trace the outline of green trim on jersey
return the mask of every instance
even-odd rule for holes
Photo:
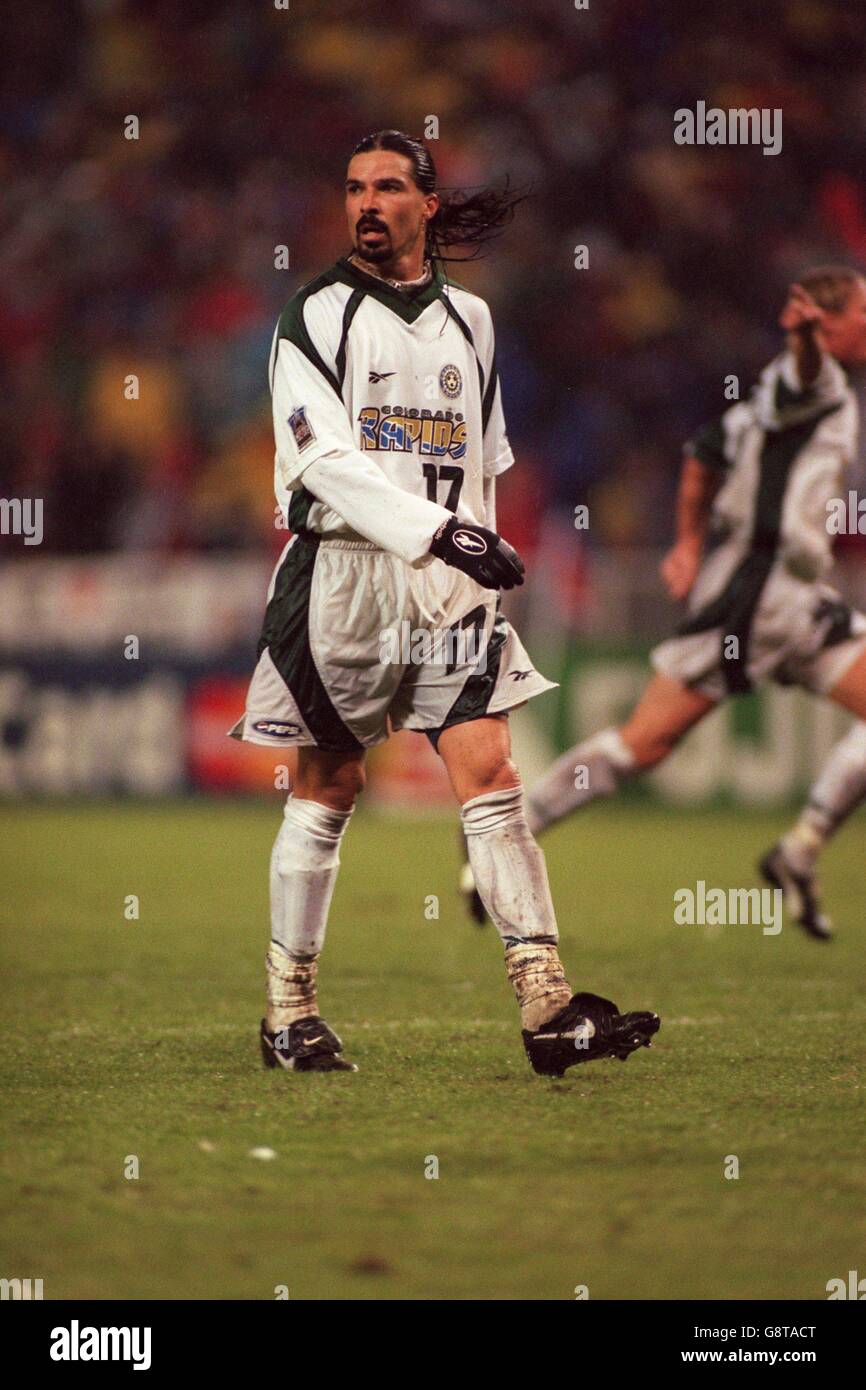
[[[318,539],[302,538],[292,543],[278,572],[272,597],[267,606],[258,649],[259,658],[267,648],[276,669],[290,691],[317,746],[330,751],[359,752],[363,746],[341,719],[329,697],[312,655],[309,636],[309,609],[315,564],[318,553]]]
[[[498,383],[498,376],[495,353],[492,361],[489,379],[485,382],[484,369],[477,351],[472,333],[468,325],[459,313],[448,295],[443,294],[442,298],[447,311],[460,328],[475,354],[479,380],[479,390],[482,400],[482,438],[486,431],[492,410]],[[447,285],[470,293],[463,286],[448,280]]]
[[[366,294],[366,290],[356,289],[352,294],[346,304],[343,315],[341,337],[335,361],[337,374],[341,389],[345,378],[347,347],[347,341],[352,322]]]
[[[474,343],[474,339],[470,328],[451,301],[449,296],[443,294],[442,301],[449,315],[460,329],[472,350],[476,360],[479,384],[479,393],[483,400],[485,393],[484,371]]]
[[[482,437],[486,432],[493,406],[498,382],[498,376],[495,352],[494,353],[490,376],[483,394],[482,403]]]
[[[822,420],[839,409],[841,405],[832,405],[812,419],[780,431],[765,431],[759,464],[760,469],[750,550],[719,595],[676,629],[677,636],[688,636],[721,626],[722,670],[729,694],[742,693],[751,689],[746,667],[752,624],[764,587],[777,558],[783,506],[791,471],[799,453],[808,443]],[[738,639],[737,657],[726,656],[725,646],[730,636]]]
[[[432,280],[418,290],[407,294],[359,270],[344,255],[331,267],[300,288],[283,309],[278,322],[278,338],[291,342],[319,371],[341,400],[345,371],[348,334],[353,320],[366,295],[395,312],[406,323],[413,324],[431,304],[440,299],[449,316],[457,323],[475,353],[482,404],[483,431],[487,425],[495,394],[496,377],[495,364],[489,381],[485,384],[484,371],[477,353],[471,331],[444,290],[453,287],[469,293],[462,285],[448,279],[440,266],[434,263]],[[354,289],[344,309],[341,336],[335,360],[336,374],[329,369],[314,344],[305,324],[303,310],[307,300],[334,283],[343,283]]]
[[[339,281],[363,292],[392,310],[407,323],[414,323],[429,306],[442,296],[444,277],[440,268],[436,265],[430,282],[418,290],[408,293],[398,290],[373,276],[360,271],[349,262],[348,257],[341,257],[328,274]]]
[[[312,341],[304,320],[303,309],[307,300],[339,278],[332,269],[320,275],[301,288],[292,298],[283,310],[278,323],[278,338],[287,340],[300,350],[317,369],[331,386],[341,400],[341,383],[326,365]]]
[[[473,294],[474,292],[464,285],[451,279],[443,269],[443,281],[445,288],[455,288],[469,294]]]
[[[719,417],[699,428],[685,447],[684,453],[691,455],[706,467],[721,471],[728,471],[731,465],[725,453],[726,440],[723,417]]]

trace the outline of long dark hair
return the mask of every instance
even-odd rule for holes
[[[514,208],[528,195],[510,191],[507,179],[501,188],[485,187],[474,193],[457,190],[446,192],[437,189],[436,168],[430,151],[423,142],[397,130],[383,130],[364,137],[352,151],[352,156],[375,150],[390,150],[405,156],[411,163],[416,186],[425,193],[439,192],[440,206],[426,226],[425,253],[430,258],[441,261],[473,259],[481,253],[484,244],[497,236],[514,216]],[[447,256],[444,251],[455,247],[473,248],[469,255]]]

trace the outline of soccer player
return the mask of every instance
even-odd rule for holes
[[[438,195],[433,160],[424,145],[398,131],[382,131],[359,142],[348,165],[344,200],[353,250],[297,292],[279,318],[269,363],[276,447],[275,492],[294,534],[275,568],[245,714],[231,733],[253,743],[297,749],[297,768],[271,859],[271,943],[267,958],[267,1013],[260,1026],[264,1063],[298,1071],[354,1070],[335,1031],[318,1014],[317,972],[342,839],[364,779],[364,752],[401,727],[425,733],[443,759],[457,800],[478,890],[505,946],[505,964],[520,1007],[525,1050],[536,1072],[559,1075],[576,1062],[628,1054],[649,1043],[660,1022],[653,1012],[621,1014],[611,1002],[591,993],[572,994],[557,949],[557,926],[543,857],[527,827],[518,772],[511,761],[507,711],[550,688],[499,611],[497,591],[523,583],[523,563],[495,528],[495,478],[514,462],[503,420],[490,311],[480,298],[449,281],[443,269],[443,248],[480,245],[508,219],[515,200],[488,188],[470,197]],[[427,635],[435,659],[412,661],[418,634]]]
[[[677,505],[677,541],[662,563],[662,576],[673,598],[687,600],[687,615],[676,635],[655,648],[651,657],[655,672],[632,714],[621,727],[605,729],[565,753],[533,789],[528,799],[528,826],[534,835],[598,797],[611,795],[627,779],[660,763],[698,721],[726,697],[744,692],[763,679],[799,685],[866,719],[866,617],[850,608],[823,579],[833,563],[827,510],[857,449],[857,405],[842,367],[866,364],[866,281],[847,267],[816,268],[791,288],[779,322],[787,334],[786,349],[766,367],[749,401],[734,404],[686,445]],[[866,739],[862,725],[837,746],[813,790],[812,803],[791,832],[762,859],[760,868],[769,881],[785,891],[787,908],[811,935],[827,937],[830,926],[821,911],[815,869],[817,854],[829,834],[866,795]],[[466,867],[460,881],[477,921],[483,912]]]

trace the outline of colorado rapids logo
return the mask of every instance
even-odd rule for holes
[[[371,449],[386,452],[411,452],[415,447],[421,456],[442,457],[448,455],[456,460],[463,459],[467,449],[467,424],[461,412],[454,412],[450,409],[436,411],[411,409],[398,405],[381,407],[363,406],[359,415],[361,450]]]
[[[454,399],[459,395],[462,389],[462,376],[457,366],[453,364],[446,364],[441,370],[439,378],[440,389],[447,398]]]

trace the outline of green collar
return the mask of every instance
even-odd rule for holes
[[[442,288],[446,282],[441,267],[434,262],[432,279],[421,288],[407,293],[399,290],[358,269],[344,256],[336,262],[333,273],[338,280],[362,291],[392,310],[407,323],[414,323],[429,305],[442,296]]]

